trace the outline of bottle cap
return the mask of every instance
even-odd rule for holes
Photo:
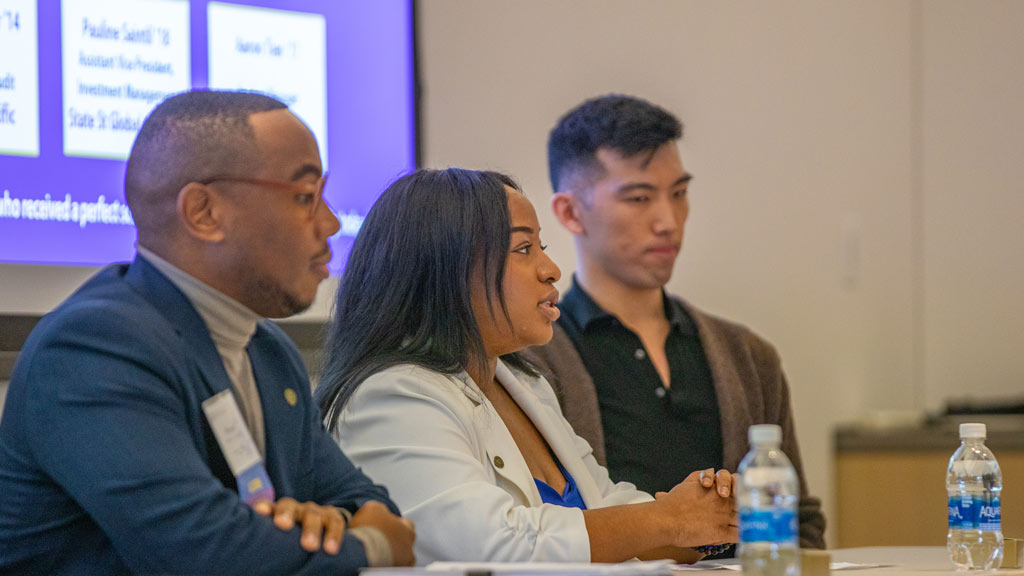
[[[762,424],[750,426],[748,430],[748,440],[751,445],[772,444],[777,445],[781,443],[782,431],[780,426],[773,424]]]
[[[969,438],[986,438],[986,425],[983,423],[961,423],[959,426],[960,439]]]

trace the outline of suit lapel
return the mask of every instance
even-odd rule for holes
[[[487,455],[491,467],[498,476],[515,486],[532,506],[539,506],[542,502],[537,487],[522,454],[504,423],[488,402],[474,407],[474,420],[480,423]]]
[[[190,354],[198,373],[194,375],[184,375],[184,385],[195,387],[199,401],[230,388],[230,381],[206,325],[183,293],[165,276],[143,258],[137,257],[125,273],[125,282],[153,307],[171,326]],[[207,461],[213,474],[227,489],[236,490],[235,480],[204,416],[200,414]],[[201,413],[201,408],[198,404],[192,408]]]
[[[126,274],[125,281],[155,308],[172,326],[193,355],[209,395],[215,394],[230,388],[230,381],[224,368],[223,363],[205,324],[191,303],[171,281],[143,258],[137,257]]]
[[[590,507],[601,501],[601,493],[577,452],[574,437],[567,433],[561,413],[557,409],[542,402],[536,392],[525,383],[503,363],[499,360],[496,373],[496,377],[542,435],[557,459],[573,478],[584,501]]]
[[[523,456],[504,422],[491,403],[465,371],[460,374],[447,376],[473,404],[472,417],[474,427],[481,436],[489,465],[501,484],[511,485],[517,489],[530,506],[539,506],[542,502],[541,497]]]
[[[305,391],[291,387],[301,385],[308,386],[308,381],[304,382],[289,371],[292,363],[281,355],[279,344],[261,322],[247,349],[260,398],[264,420],[266,461],[265,465],[279,495],[292,495],[297,487],[293,486],[290,479],[295,476],[295,468],[303,458],[301,454],[305,445],[301,439],[305,424],[303,417],[306,407],[305,403],[309,396]]]

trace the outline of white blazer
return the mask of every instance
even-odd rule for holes
[[[339,415],[334,437],[347,456],[376,482],[385,485],[394,501],[416,525],[415,555],[419,565],[435,561],[553,561],[590,562],[591,553],[582,510],[543,503],[529,468],[502,419],[468,374],[447,375],[413,365],[398,365],[369,377],[357,389]],[[614,483],[593,457],[590,445],[575,433],[562,415],[549,382],[514,371],[498,360],[496,377],[538,429],[568,473],[572,476],[588,509],[653,500],[628,482]]]

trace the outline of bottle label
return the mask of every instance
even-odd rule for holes
[[[948,511],[948,524],[950,529],[979,530],[993,531],[1001,530],[1001,512],[999,495],[988,498],[977,498],[969,494],[964,494],[949,498]]]
[[[796,540],[798,523],[796,514],[794,510],[785,508],[748,508],[740,509],[740,542],[791,542]]]

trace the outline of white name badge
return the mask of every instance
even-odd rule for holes
[[[238,484],[240,497],[250,505],[261,498],[274,502],[274,490],[263,464],[262,460],[242,415],[235,398],[230,390],[225,390],[205,400],[202,404],[205,414],[220,448]]]

